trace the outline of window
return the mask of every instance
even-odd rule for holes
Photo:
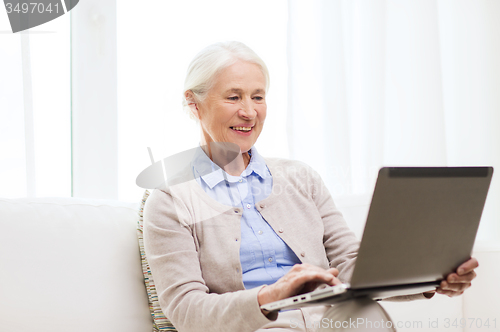
[[[0,177],[0,197],[71,196],[71,153],[70,50],[70,17],[66,15],[28,31],[12,34],[6,12],[0,10]]]

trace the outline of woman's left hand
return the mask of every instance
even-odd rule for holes
[[[440,285],[436,290],[437,293],[445,295],[452,297],[461,295],[465,290],[471,286],[471,282],[476,276],[476,272],[474,271],[478,266],[478,262],[476,258],[472,258],[459,266],[456,273],[451,273],[442,281]]]

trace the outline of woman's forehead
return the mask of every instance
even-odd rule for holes
[[[265,78],[260,67],[255,64],[239,60],[239,61],[221,71],[221,73],[215,78],[215,86],[217,86],[225,91],[230,90],[235,90],[230,92],[242,92],[237,90],[246,90],[250,88],[254,90],[261,90],[265,91]]]

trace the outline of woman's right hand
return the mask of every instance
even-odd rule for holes
[[[341,284],[340,280],[336,278],[340,272],[335,268],[325,269],[305,263],[294,265],[291,270],[275,283],[264,287],[258,292],[258,301],[260,305],[276,301],[300,294],[306,293],[312,291],[321,284],[336,285]]]

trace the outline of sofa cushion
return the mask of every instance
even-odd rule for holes
[[[367,194],[356,194],[354,195],[349,195],[337,197],[334,200],[336,206],[342,214],[345,220],[349,227],[355,234],[357,238],[361,240],[369,209],[371,201],[371,195]]]
[[[137,227],[137,235],[138,235],[142,266],[143,274],[148,296],[149,306],[151,315],[154,321],[153,327],[155,331],[177,331],[170,321],[165,316],[161,309],[158,298],[154,281],[149,264],[147,260],[144,248],[143,233],[143,211],[145,204],[150,192],[146,190],[141,201],[139,209],[139,215]]]
[[[105,200],[94,200],[70,198],[0,199],[0,331],[77,332],[107,332],[112,331],[129,332],[149,332],[153,330],[142,274],[140,254],[136,233],[137,217],[137,204]]]

